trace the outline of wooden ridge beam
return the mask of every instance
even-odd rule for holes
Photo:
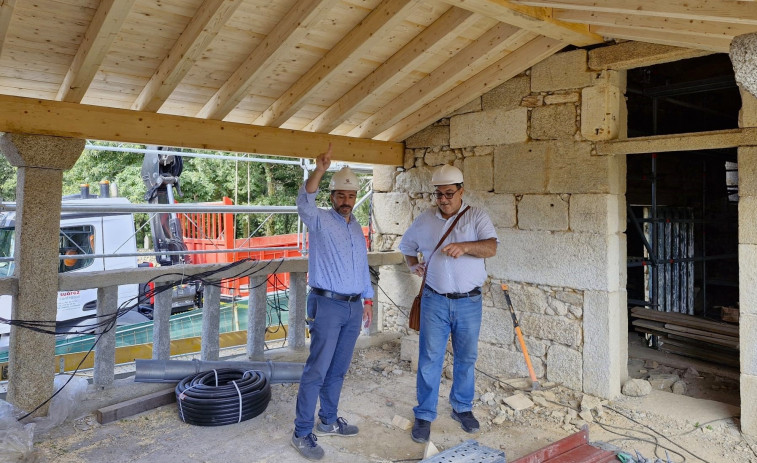
[[[391,101],[349,132],[349,136],[373,137],[388,129],[414,111],[418,110],[435,98],[454,87],[457,83],[486,66],[488,58],[490,63],[493,56],[502,54],[508,50],[515,49],[523,45],[533,38],[535,34],[504,23],[499,23],[415,84]]]
[[[744,146],[757,146],[757,128],[744,128],[715,131],[640,137],[628,139],[598,142],[596,146],[598,155],[618,155],[686,151],[693,151],[709,149],[728,148]]]
[[[383,39],[380,30],[388,30],[394,27],[404,19],[406,12],[417,6],[420,0],[385,0],[369,13],[367,17],[351,30],[332,48],[259,116],[253,121],[254,125],[281,126],[299,110],[305,103],[307,98],[314,93],[327,82],[328,77],[345,66],[352,57],[359,55],[377,40]]]
[[[162,114],[4,95],[0,95],[0,132],[8,132],[151,144],[177,147],[200,148],[280,156],[313,158],[325,149],[329,142],[333,144],[333,160],[372,164],[401,165],[404,157],[404,148],[402,144],[299,131]]]
[[[578,46],[586,46],[604,42],[603,37],[589,30],[587,26],[580,24],[572,24],[554,19],[550,10],[546,8],[535,8],[518,4],[507,0],[443,0],[451,4],[523,29],[564,42]]]
[[[186,75],[194,64],[242,2],[238,0],[209,0],[204,2],[153,75],[150,80],[140,93],[131,108],[140,111],[150,111],[157,112]]]
[[[747,1],[668,0],[664,1],[648,0],[604,0],[600,2],[593,0],[513,0],[514,3],[536,7],[584,10],[634,15],[654,16],[668,18],[679,18],[689,20],[699,20],[716,21],[730,23],[757,24],[757,9],[752,1]]]
[[[276,25],[262,42],[254,49],[221,87],[204,106],[197,116],[201,118],[221,120],[225,117],[243,100],[252,84],[264,74],[270,64],[282,57],[305,36],[308,27],[318,22],[325,13],[329,11],[338,0],[299,0]]]
[[[434,122],[522,72],[557,52],[569,44],[551,38],[542,36],[533,40],[485,69],[456,87],[431,101],[376,137],[383,140],[403,140]]]
[[[82,101],[84,96],[121,28],[133,5],[136,0],[105,0],[101,1],[77,51],[56,96],[57,100],[77,103]]]
[[[476,16],[472,12],[452,7],[433,23],[414,38],[329,107],[304,128],[308,131],[321,132],[329,132],[336,128],[358,110],[362,102],[366,101],[371,95],[379,94],[385,89],[391,86],[413,69],[415,64],[430,53],[456,37],[458,31],[463,30],[476,20]]]

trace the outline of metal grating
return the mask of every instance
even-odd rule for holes
[[[484,446],[473,440],[468,440],[456,446],[446,450],[432,457],[422,460],[425,463],[506,463],[505,455],[504,451],[494,449]]]

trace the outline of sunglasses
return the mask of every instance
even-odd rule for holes
[[[437,191],[433,192],[432,194],[437,200],[442,198],[443,197],[447,199],[452,199],[455,195],[460,190],[459,188],[453,192],[445,192],[445,193]]]

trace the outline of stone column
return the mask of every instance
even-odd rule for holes
[[[12,165],[18,168],[16,197],[17,205],[15,229],[15,270],[14,277],[18,279],[18,295],[13,299],[12,318],[20,320],[56,320],[57,303],[59,220],[61,208],[62,184],[62,173],[73,166],[84,148],[85,140],[47,136],[1,133],[0,138],[0,150]],[[10,333],[10,356],[8,394],[8,401],[23,410],[30,411],[48,399],[53,392],[55,336],[12,326]],[[32,416],[43,416],[48,413],[48,403],[36,411]]]
[[[740,307],[739,326],[740,359],[741,367],[740,385],[741,407],[741,431],[748,435],[757,437],[757,353],[754,348],[757,343],[757,288],[754,284],[757,279],[757,204],[757,147],[739,147],[738,152],[739,187],[738,222],[739,235],[738,240],[739,286]],[[743,127],[757,127],[757,98],[742,89],[742,106],[739,116],[739,124]]]

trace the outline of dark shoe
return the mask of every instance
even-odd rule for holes
[[[315,432],[318,436],[331,435],[335,435],[348,437],[357,435],[359,430],[357,426],[348,424],[344,418],[338,417],[334,423],[328,425],[319,420],[318,424],[316,425]]]
[[[321,460],[325,454],[324,450],[316,443],[317,439],[315,435],[311,433],[299,438],[293,433],[291,441],[292,446],[305,458],[309,460]]]
[[[455,420],[461,423],[461,427],[465,432],[470,433],[477,433],[479,430],[479,422],[474,416],[471,411],[461,412],[457,412],[452,409],[451,417]]]
[[[414,441],[418,443],[424,443],[429,441],[430,435],[430,426],[432,422],[416,418],[412,429],[411,436]]]

